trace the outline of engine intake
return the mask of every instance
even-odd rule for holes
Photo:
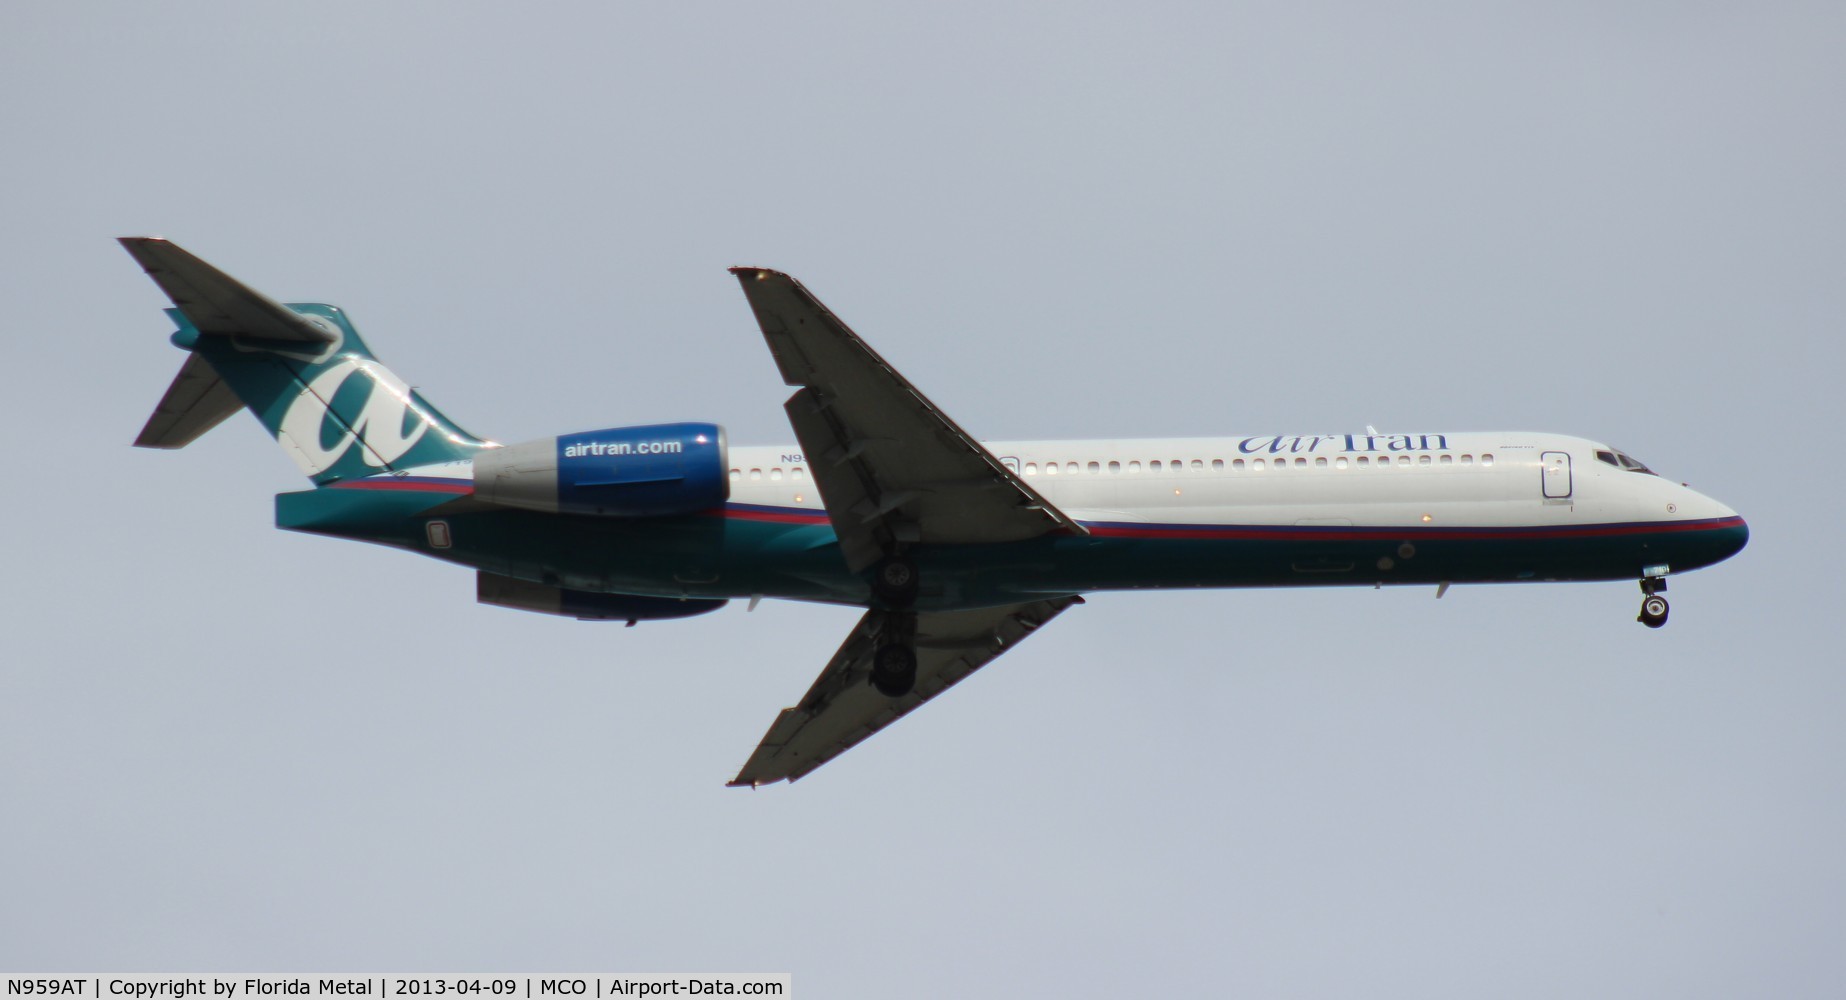
[[[552,513],[571,513],[618,517],[644,517],[691,513],[723,505],[729,495],[726,443],[722,427],[707,423],[675,423],[580,432],[479,452],[474,461],[474,494],[477,499],[503,506]]]

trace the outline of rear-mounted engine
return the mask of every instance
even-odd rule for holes
[[[723,428],[708,423],[678,423],[609,429],[558,436],[480,452],[474,460],[474,497],[497,505],[549,513],[570,513],[620,517],[641,517],[691,513],[721,506],[730,494]]]

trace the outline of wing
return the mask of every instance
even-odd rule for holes
[[[906,544],[950,544],[1016,541],[1059,529],[1082,535],[1086,530],[1050,504],[942,412],[795,280],[779,272],[755,268],[734,268],[787,385],[803,387],[785,405],[851,570],[857,573]]]
[[[797,780],[925,703],[1009,649],[1066,608],[1083,601],[1073,596],[1001,607],[947,612],[906,612],[868,611],[797,706],[782,711],[746,764],[729,785],[751,787],[783,780]],[[872,656],[882,636],[914,628],[918,679],[911,693],[895,699],[880,693],[869,683]]]

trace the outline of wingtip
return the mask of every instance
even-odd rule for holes
[[[785,279],[789,276],[782,272],[767,268],[752,266],[731,266],[727,271],[742,280],[748,280],[752,278],[761,281],[777,277]]]
[[[125,236],[116,238],[119,245],[147,270],[151,272],[163,255],[169,255],[174,251],[185,253],[167,238],[156,236]]]

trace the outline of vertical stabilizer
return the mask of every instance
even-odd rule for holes
[[[393,470],[469,458],[486,444],[453,424],[372,355],[342,310],[325,304],[275,302],[167,240],[128,237],[120,241],[175,304],[168,313],[178,327],[172,342],[191,354],[135,444],[147,447],[178,448],[204,434],[240,405],[250,410],[312,481],[321,484]]]

